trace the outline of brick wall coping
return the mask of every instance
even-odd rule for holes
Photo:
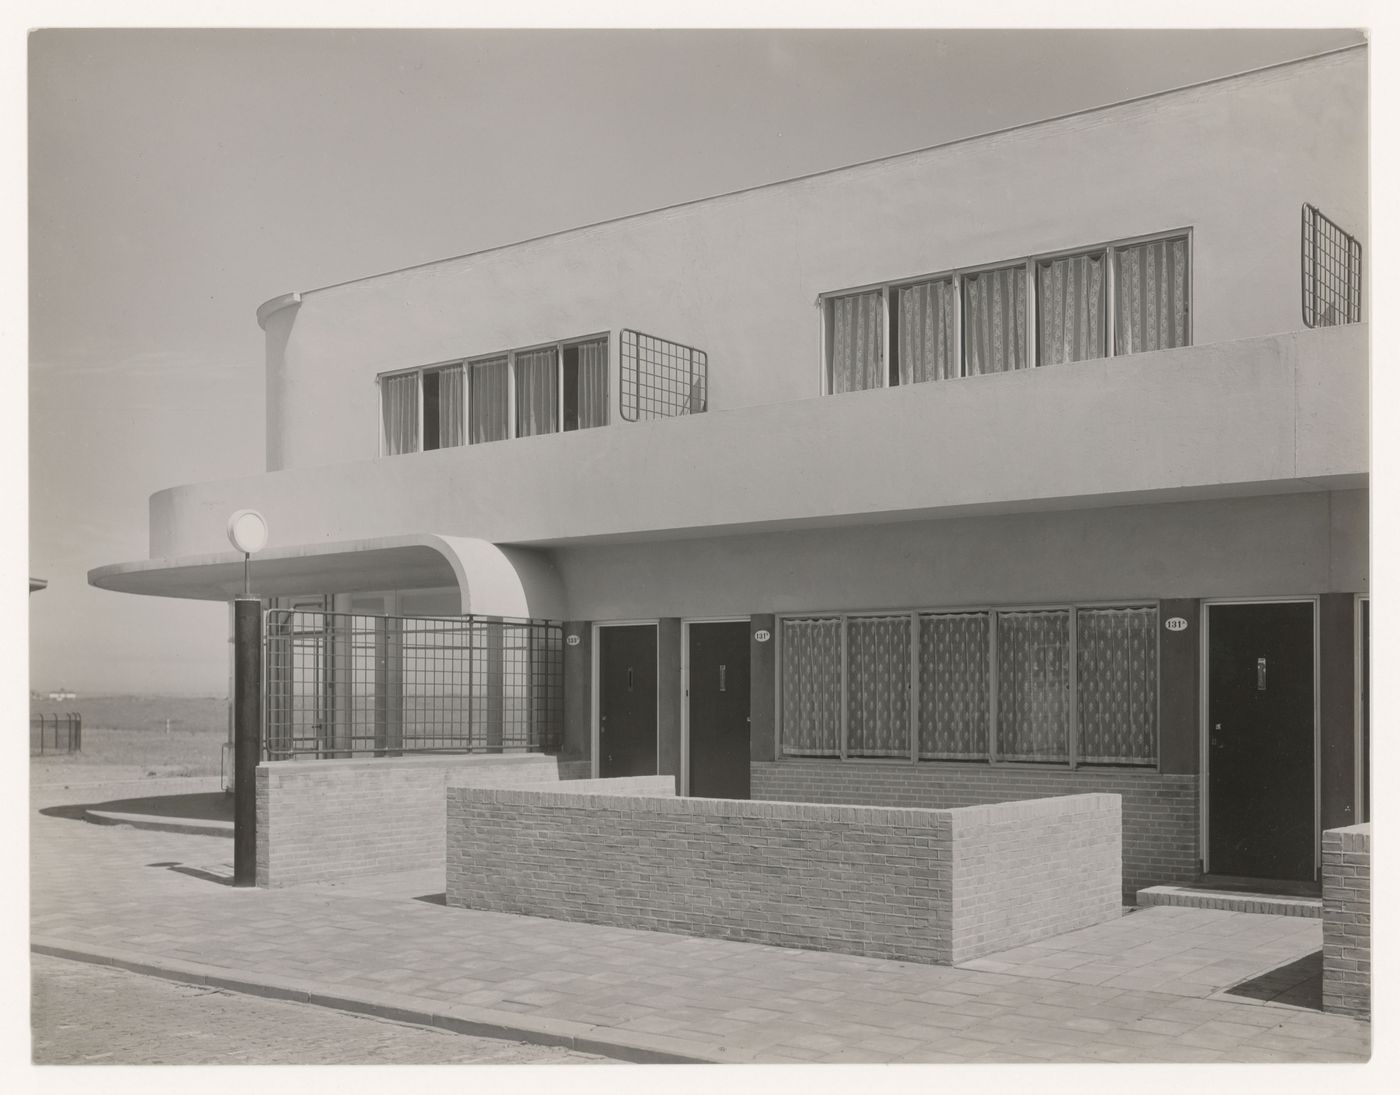
[[[1371,835],[1372,822],[1366,822],[1349,826],[1330,829],[1324,831],[1324,836],[1335,835],[1345,837],[1364,837],[1368,842]]]
[[[965,830],[1007,819],[1034,819],[1117,809],[1120,795],[1100,793],[1072,795],[948,809],[842,805],[697,798],[653,797],[639,795],[592,793],[547,789],[449,787],[449,795],[502,804],[566,808],[582,808],[619,813],[633,812],[825,822],[864,823],[911,828],[934,828],[952,823]]]
[[[330,771],[438,768],[452,769],[485,766],[535,765],[557,771],[557,760],[553,755],[521,752],[512,754],[427,754],[393,757],[322,759],[314,758],[260,762],[257,770],[272,775],[288,776]]]

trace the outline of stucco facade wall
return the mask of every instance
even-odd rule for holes
[[[1303,201],[1315,202],[1342,225],[1366,235],[1366,51],[1356,50],[982,138],[650,213],[303,294],[292,321],[269,331],[269,456],[271,469],[372,458],[378,452],[376,374],[605,331],[614,334],[612,392],[617,393],[616,331],[627,326],[702,347],[711,357],[710,406],[722,409],[816,396],[820,391],[818,294],[1182,228],[1193,231],[1192,323],[1196,345],[1298,329],[1298,222]]]

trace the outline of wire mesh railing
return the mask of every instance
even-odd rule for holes
[[[1309,328],[1361,322],[1362,294],[1362,250],[1360,242],[1310,204],[1304,204],[1302,214],[1302,307],[1304,324]]]
[[[708,381],[708,359],[705,351],[629,329],[620,331],[620,412],[625,421],[634,421],[701,413],[707,409]]]
[[[478,616],[444,617],[379,616],[300,609],[273,609],[265,616],[264,715],[264,756],[271,761],[305,755],[326,758],[393,756],[414,753],[557,751],[562,737],[563,684],[562,627],[558,622]]]
[[[30,755],[39,755],[80,752],[82,747],[82,719],[80,714],[70,713],[48,713],[32,714],[30,718]]]

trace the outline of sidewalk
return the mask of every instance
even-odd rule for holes
[[[272,891],[232,888],[232,842],[224,837],[95,825],[36,812],[63,792],[35,787],[32,807],[32,946],[42,952],[107,961],[148,972],[482,1033],[564,1045],[630,1060],[937,1062],[996,1061],[1360,1061],[1369,1055],[1370,1024],[1294,1006],[1309,956],[1321,948],[1320,920],[1162,906],[953,969],[448,908],[442,902],[443,879],[424,872]],[[1291,995],[1280,990],[1239,997],[1223,991],[1243,980],[1277,986],[1262,974],[1292,965]],[[86,802],[118,797],[96,788]],[[168,793],[202,789],[169,782]]]

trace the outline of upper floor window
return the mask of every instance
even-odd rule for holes
[[[1303,319],[1308,328],[1360,322],[1361,317],[1362,255],[1360,242],[1310,204],[1303,204],[1302,243]]]
[[[1190,280],[1188,235],[1176,234],[943,274],[823,298],[826,391],[834,393],[995,373],[1187,345],[1190,341]]]
[[[608,422],[608,338],[604,336],[528,349],[379,377],[383,454],[390,455],[601,426]]]

